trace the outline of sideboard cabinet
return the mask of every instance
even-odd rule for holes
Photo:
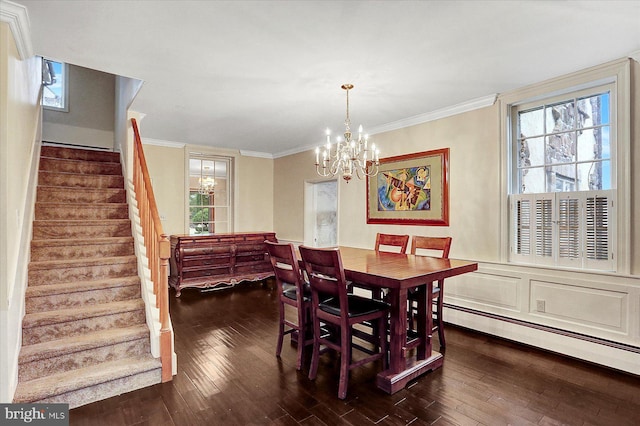
[[[258,281],[274,275],[264,240],[277,242],[275,233],[253,232],[251,233],[231,233],[194,236],[190,235],[172,235],[170,239],[172,252],[170,263],[170,272],[169,282],[176,292],[176,297],[179,297],[183,288],[191,287],[203,289],[214,289],[233,286],[242,281]]]

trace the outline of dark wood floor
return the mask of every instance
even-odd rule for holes
[[[640,425],[640,378],[624,374],[455,327],[447,328],[447,350],[443,367],[420,378],[398,393],[388,396],[373,385],[378,364],[352,371],[347,399],[343,401],[337,398],[337,359],[330,354],[324,354],[316,381],[309,381],[305,373],[295,371],[295,350],[287,338],[281,359],[274,356],[277,331],[277,308],[273,287],[246,283],[232,289],[207,293],[186,289],[178,300],[171,293],[171,313],[175,335],[175,347],[178,358],[178,374],[172,381],[71,410],[70,421],[71,425],[319,425],[425,425],[529,425]]]

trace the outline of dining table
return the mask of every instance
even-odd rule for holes
[[[386,289],[387,299],[390,304],[389,363],[388,369],[379,373],[376,379],[376,385],[385,392],[392,394],[404,388],[408,382],[443,365],[443,354],[433,349],[432,338],[433,319],[432,314],[432,303],[433,283],[443,279],[475,271],[479,268],[477,263],[472,261],[439,258],[417,255],[378,251],[367,249],[339,246],[346,279],[373,289]],[[409,345],[407,329],[407,299],[409,291],[416,292],[418,302],[417,333],[413,344]]]

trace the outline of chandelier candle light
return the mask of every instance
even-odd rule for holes
[[[346,112],[344,142],[339,135],[336,139],[335,151],[332,151],[332,147],[330,139],[331,130],[326,129],[326,145],[321,153],[319,146],[315,151],[316,157],[315,164],[317,173],[321,176],[326,177],[333,177],[340,172],[347,183],[352,179],[354,172],[360,180],[365,176],[374,176],[378,173],[379,159],[379,150],[377,150],[374,143],[368,146],[368,134],[363,135],[363,129],[361,125],[359,127],[357,140],[352,138],[352,134],[350,129],[349,104],[349,91],[353,88],[353,84],[345,84],[341,86],[347,92],[346,101]]]

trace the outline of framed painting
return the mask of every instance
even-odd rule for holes
[[[449,191],[448,184],[449,148],[440,149],[380,159],[379,171],[376,176],[367,178],[367,224],[389,224],[449,226]]]

